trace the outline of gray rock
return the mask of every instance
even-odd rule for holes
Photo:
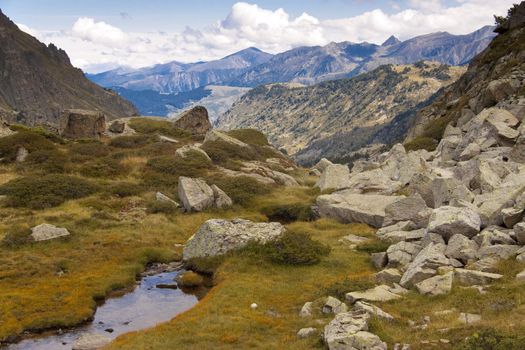
[[[443,236],[447,241],[453,234],[461,234],[470,238],[479,233],[481,224],[480,216],[475,212],[468,208],[460,208],[446,206],[435,209],[430,219],[428,230],[430,232],[437,233]]]
[[[350,174],[348,166],[339,164],[333,164],[326,167],[316,185],[321,191],[332,190],[338,190],[348,188],[350,185],[349,178]]]
[[[319,331],[315,328],[311,327],[307,328],[303,328],[299,330],[297,334],[298,338],[303,339],[316,335],[318,332]]]
[[[16,162],[20,163],[24,162],[29,154],[29,153],[26,148],[22,147],[20,147],[17,149],[16,158]]]
[[[72,346],[72,350],[97,350],[102,348],[109,344],[112,340],[110,337],[99,334],[91,333],[89,334],[84,334],[75,341]]]
[[[64,228],[60,228],[53,225],[44,223],[34,227],[31,230],[31,236],[34,241],[43,241],[50,240],[70,235],[69,231]]]
[[[406,288],[411,287],[420,282],[436,275],[437,269],[441,266],[445,266],[449,265],[449,259],[444,254],[445,246],[440,244],[435,244],[431,243],[421,251],[407,267],[405,272],[400,282],[400,285]]]
[[[467,269],[471,270],[475,270],[485,272],[495,272],[495,271],[500,260],[498,257],[490,256],[488,257],[487,257],[471,263],[466,266]]]
[[[525,281],[525,270],[522,271],[516,275],[516,280],[523,282]]]
[[[388,264],[389,267],[402,267],[410,263],[413,259],[421,250],[421,246],[417,244],[408,242],[403,241],[389,246],[387,250]]]
[[[388,233],[390,232],[399,231],[409,231],[415,229],[414,224],[413,222],[409,221],[403,221],[390,225],[386,225],[376,231],[376,236],[379,237],[383,236]]]
[[[395,231],[387,233],[382,236],[378,236],[381,240],[393,243],[397,243],[403,241],[409,242],[421,240],[425,235],[425,229],[418,229],[420,230],[406,231]]]
[[[322,195],[317,198],[317,203],[319,211],[322,216],[334,218],[345,223],[351,223],[353,222],[364,223],[377,228],[382,227],[385,216],[385,208],[390,204],[395,202],[401,198],[395,196],[373,195],[374,194],[367,195],[354,193],[350,190],[344,190],[328,195]]]
[[[124,132],[126,125],[126,123],[122,121],[116,120],[111,123],[108,129],[110,132],[118,134],[122,134]]]
[[[159,135],[158,138],[159,141],[166,143],[171,143],[175,144],[180,142],[177,140],[163,135]]]
[[[454,234],[449,240],[447,247],[445,251],[445,255],[450,258],[456,259],[460,261],[465,264],[477,258],[477,252],[479,248],[476,242],[472,240],[461,234]]]
[[[485,246],[480,248],[478,252],[478,258],[481,259],[488,257],[496,257],[505,260],[510,258],[516,255],[520,247],[516,245],[505,245],[497,244],[499,245]]]
[[[476,143],[471,143],[466,147],[460,155],[459,158],[460,161],[466,161],[471,159],[475,157],[481,153],[481,149],[479,145]]]
[[[213,192],[214,200],[214,206],[219,209],[225,209],[230,207],[234,204],[233,203],[232,199],[222,190],[217,186],[213,184],[211,188]]]
[[[325,158],[323,158],[312,168],[317,170],[321,173],[324,172],[327,167],[334,164],[331,161]]]
[[[199,147],[195,145],[186,145],[176,150],[176,155],[177,155],[182,158],[186,158],[187,157],[193,152],[202,156],[208,160],[209,161],[211,161],[211,159],[207,153]]]
[[[496,226],[492,226],[483,230],[480,234],[476,235],[473,239],[478,245],[482,247],[492,245],[501,244],[510,245],[514,245],[517,243],[508,232],[501,228]]]
[[[337,314],[348,311],[348,308],[346,304],[340,301],[336,298],[329,296],[325,301],[325,302],[322,308],[322,312],[326,314],[328,314],[332,313]]]
[[[183,255],[183,260],[187,261],[194,258],[200,258],[220,256],[232,250],[239,249],[243,247],[250,242],[254,241],[263,244],[278,238],[285,232],[285,227],[278,223],[255,223],[247,220],[237,219],[231,221],[219,219],[213,219],[205,222],[193,236],[188,241],[184,248]]]
[[[346,300],[352,304],[356,302],[361,300],[369,302],[384,302],[392,300],[400,299],[401,297],[400,295],[392,292],[390,287],[386,285],[380,285],[365,291],[350,292],[346,294]]]
[[[237,147],[249,149],[250,147],[249,145],[235,138],[228,135],[224,132],[217,130],[214,130],[214,129],[207,132],[203,143],[205,145],[206,143],[213,142],[223,142]]]
[[[406,265],[411,262],[414,257],[421,251],[421,246],[417,244],[408,242],[398,242],[400,243],[393,244],[389,247],[386,252],[388,259],[388,267],[401,267]]]
[[[371,255],[371,259],[376,269],[381,269],[385,267],[387,265],[388,261],[388,257],[386,252],[380,252],[378,253],[372,253]]]
[[[522,222],[517,224],[513,227],[514,233],[515,231],[515,236],[517,240],[520,245],[525,245],[525,222]]]
[[[393,285],[395,283],[399,283],[401,279],[402,275],[400,271],[397,269],[393,268],[389,268],[381,271],[375,274],[375,279],[376,283],[381,284]]]
[[[156,199],[157,201],[166,202],[170,203],[177,207],[181,206],[175,201],[166,195],[160,192],[156,192]]]
[[[446,243],[443,237],[439,234],[430,232],[426,232],[421,241],[421,245],[423,248],[427,246],[431,243],[438,244],[446,245]]]
[[[507,228],[513,228],[513,226],[520,222],[524,217],[524,212],[523,208],[506,208],[501,211],[503,222]]]
[[[329,350],[386,350],[387,346],[380,338],[373,334],[368,332],[368,324],[370,317],[368,312],[360,310],[361,311],[353,311],[339,314],[325,327],[323,337],[325,343]]]
[[[392,203],[385,207],[385,220],[384,224],[387,225],[395,223],[401,221],[410,221],[423,209],[427,208],[426,204],[419,194],[417,194],[406,198],[403,198],[397,201]]]
[[[394,320],[394,317],[380,308],[376,306],[366,302],[362,301],[359,301],[354,304],[353,310],[355,310],[360,311],[360,310],[364,311],[368,313],[372,316],[381,319],[385,320],[390,321]]]
[[[420,294],[433,296],[449,294],[452,288],[452,284],[453,280],[454,272],[450,272],[442,275],[435,276],[420,282],[415,285],[416,288]]]
[[[179,177],[178,194],[184,208],[188,212],[205,210],[214,206],[215,200],[213,189],[209,186],[208,186],[204,180],[185,177]]]
[[[299,315],[302,317],[311,317],[313,313],[313,302],[306,302],[301,309]]]
[[[473,270],[461,269],[455,269],[454,276],[454,280],[460,284],[469,286],[476,285],[486,285],[498,280],[502,278],[503,276],[499,274],[490,273]]]

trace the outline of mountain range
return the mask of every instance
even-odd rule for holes
[[[135,115],[139,113],[132,104],[120,97],[117,93],[101,87],[86,79],[82,71],[72,66],[66,53],[52,44],[47,46],[28,34],[22,31],[7,17],[0,10],[0,76],[0,119],[10,123],[18,123],[30,125],[47,125],[53,128],[58,126],[60,116],[65,109],[84,109],[101,111],[110,119]]]

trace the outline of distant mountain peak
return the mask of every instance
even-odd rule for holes
[[[391,35],[381,46],[385,47],[386,46],[391,46],[397,44],[401,42],[398,38],[393,35]]]

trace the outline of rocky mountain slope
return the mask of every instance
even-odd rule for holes
[[[401,42],[395,38],[389,38],[382,46],[366,43],[357,44],[348,42],[332,43],[323,47],[301,47],[274,56],[266,63],[249,70],[229,84],[245,86],[253,86],[278,82],[297,82],[305,84],[310,84],[325,80],[340,78],[355,75],[372,70],[384,64],[401,64],[414,63],[421,60],[431,60],[450,65],[462,65],[467,63],[477,54],[485,48],[494,36],[493,27],[487,26],[467,35],[454,35],[444,32],[434,33],[417,37]]]
[[[251,67],[265,63],[273,56],[255,48],[248,48],[218,60],[207,62],[188,63],[172,62],[136,70],[119,69],[88,76],[93,82],[105,87],[113,87],[118,86],[132,90],[154,90],[163,93],[178,93],[193,90],[203,86],[215,84],[223,85],[241,74]]]
[[[134,115],[138,113],[133,105],[120,97],[115,93],[104,89],[85,78],[82,71],[72,66],[66,53],[51,44],[47,46],[41,43],[33,37],[23,32],[0,11],[0,72],[2,76],[0,80],[0,117],[6,121],[34,125],[48,125],[52,127],[57,127],[62,110],[76,108],[100,111],[106,114],[109,119]]]
[[[410,141],[411,147],[424,147],[432,150],[443,136],[446,126],[464,127],[469,120],[486,108],[495,107],[507,110],[514,114],[517,118],[521,119],[525,112],[525,92],[524,88],[525,72],[525,32],[521,18],[523,17],[524,5],[512,10],[516,13],[512,17],[512,25],[502,24],[496,30],[502,33],[490,44],[488,48],[475,58],[469,66],[466,74],[454,84],[443,90],[433,103],[420,111],[408,134],[407,141]]]
[[[383,66],[371,72],[349,79],[336,80],[305,87],[295,85],[277,84],[257,87],[245,95],[226,113],[217,120],[216,126],[223,129],[246,128],[255,128],[266,133],[274,144],[285,149],[303,163],[314,163],[324,156],[333,159],[342,159],[349,153],[371,143],[385,143],[402,138],[410,119],[410,112],[441,88],[455,81],[465,70],[460,67],[451,67],[432,62],[421,62],[415,65]],[[387,136],[379,132],[389,125],[392,126]]]

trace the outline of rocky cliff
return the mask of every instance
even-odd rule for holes
[[[433,103],[419,112],[416,121],[409,131],[407,140],[412,148],[422,148],[433,149],[443,136],[447,125],[456,126],[462,126],[487,107],[495,107],[507,110],[521,120],[525,113],[525,2],[509,11],[509,19],[501,19],[502,23],[496,30],[501,32],[485,50],[473,60],[464,76],[455,83],[442,91]]]
[[[133,105],[120,97],[116,93],[104,89],[86,79],[82,71],[72,66],[66,53],[52,44],[46,46],[33,37],[23,32],[0,11],[0,73],[2,77],[0,81],[0,117],[11,123],[20,123],[30,125],[47,125],[56,129],[62,110],[76,108],[102,112],[110,119],[138,114]]]
[[[219,118],[216,125],[221,128],[229,129],[240,128],[255,128],[266,133],[273,143],[293,154],[304,163],[312,163],[324,156],[340,160],[349,153],[371,143],[389,143],[395,139],[402,139],[406,123],[412,119],[410,112],[440,89],[456,80],[465,70],[460,67],[451,67],[432,62],[422,62],[415,65],[383,66],[373,71],[354,78],[330,81],[307,87],[285,84],[277,84],[258,87],[241,98],[229,111]],[[380,133],[387,125],[391,126],[388,133]]]

